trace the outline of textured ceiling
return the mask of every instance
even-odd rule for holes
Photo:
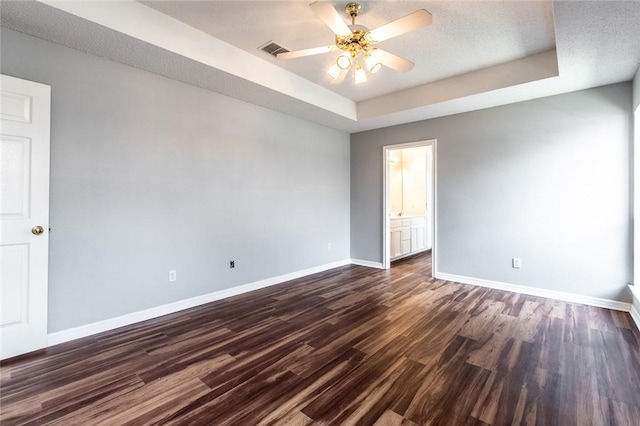
[[[3,26],[184,82],[344,131],[355,132],[494,106],[630,80],[640,65],[640,1],[562,1],[558,2],[496,1],[362,2],[365,10],[358,23],[372,28],[424,7],[433,14],[433,25],[382,43],[381,47],[416,62],[414,70],[403,75],[387,69],[375,75],[366,84],[355,86],[350,80],[333,86],[325,81],[324,68],[332,59],[330,54],[283,62],[256,50],[258,46],[272,39],[293,50],[329,44],[332,34],[312,12],[306,2],[232,1],[166,2],[140,3],[129,0],[114,2],[91,0],[70,2],[50,1],[4,1],[0,2],[0,22]],[[344,3],[334,3],[340,10]]]
[[[349,79],[336,85],[325,72],[339,54],[335,52],[290,60],[279,60],[259,50],[264,43],[273,40],[291,50],[296,50],[333,44],[334,34],[313,12],[306,1],[145,1],[143,3],[200,30],[338,93],[355,101],[360,101],[535,54],[555,48],[552,5],[550,1],[469,1],[465,2],[447,1],[363,1],[363,10],[355,23],[372,29],[420,9],[426,9],[434,16],[432,25],[380,43],[379,47],[416,63],[414,70],[407,73],[399,73],[387,68],[369,78],[368,83],[356,85]],[[331,2],[348,23],[344,8],[346,2]]]

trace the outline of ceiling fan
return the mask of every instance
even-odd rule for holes
[[[327,72],[329,76],[338,82],[342,81],[350,69],[354,68],[354,79],[356,84],[367,81],[365,69],[372,74],[378,72],[383,65],[396,71],[407,72],[413,68],[414,63],[381,49],[371,46],[377,43],[415,30],[428,25],[432,24],[432,15],[424,8],[372,30],[354,23],[363,6],[358,3],[353,2],[346,4],[345,13],[351,17],[351,26],[347,25],[335,8],[328,2],[316,2],[309,5],[315,13],[335,34],[335,44],[313,48],[281,53],[277,55],[277,59],[292,59],[335,51],[341,51],[335,63]]]

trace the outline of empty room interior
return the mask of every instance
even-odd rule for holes
[[[640,139],[640,1],[201,1],[1,0],[0,5],[0,278],[0,424],[5,425],[553,425],[640,425],[640,293],[633,277],[640,266],[640,232],[633,219],[640,206],[640,179],[634,172]]]

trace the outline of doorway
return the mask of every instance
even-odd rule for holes
[[[392,261],[430,250],[432,251],[432,276],[436,268],[436,190],[436,139],[416,142],[384,146],[383,151],[384,170],[383,197],[383,267],[389,270]]]

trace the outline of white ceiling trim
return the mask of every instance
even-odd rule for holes
[[[106,2],[101,0],[68,1],[40,0],[38,1],[65,12],[159,47],[214,68],[271,89],[355,121],[357,116],[356,103],[307,80],[198,30],[171,17],[133,0]]]
[[[557,55],[556,50],[552,50],[505,63],[445,79],[364,101],[358,103],[358,120],[367,119],[434,104],[536,81],[559,76]]]

